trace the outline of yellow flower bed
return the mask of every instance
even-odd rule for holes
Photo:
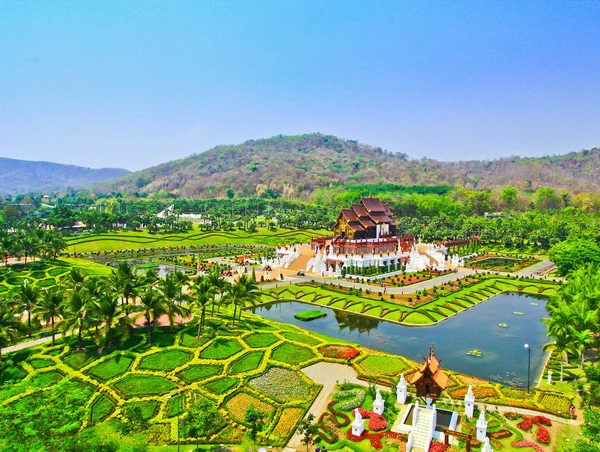
[[[238,422],[242,423],[244,422],[245,414],[249,407],[253,405],[255,409],[265,412],[270,415],[274,408],[269,404],[263,402],[247,393],[241,392],[233,397],[226,403],[226,407],[231,416]]]
[[[304,410],[300,408],[293,407],[289,407],[284,409],[277,424],[274,429],[272,434],[279,435],[285,437],[289,434],[303,414]]]

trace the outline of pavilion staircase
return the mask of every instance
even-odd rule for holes
[[[433,257],[428,253],[423,251],[420,251],[420,253],[428,258],[432,267],[436,267],[439,263],[438,260]]]
[[[294,260],[289,266],[288,269],[296,272],[300,270],[305,271],[308,262],[313,256],[314,252],[308,248],[304,247],[300,249],[301,253],[299,257]]]
[[[419,407],[417,402],[413,416],[413,428],[409,436],[406,451],[409,452],[416,452],[421,451],[428,452],[431,442],[435,427],[437,422],[435,409],[435,405],[430,409],[423,407]]]

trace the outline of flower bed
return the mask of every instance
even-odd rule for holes
[[[403,370],[407,367],[403,360],[394,356],[373,354],[375,355],[369,355],[357,364],[364,369],[367,373],[372,374],[394,375]]]
[[[193,358],[192,354],[186,351],[180,350],[167,350],[143,357],[139,365],[139,369],[149,370],[169,372],[181,366],[189,361]]]
[[[351,359],[358,355],[360,351],[352,347],[332,345],[328,345],[319,348],[319,352],[325,357],[342,359]]]
[[[274,334],[270,333],[254,333],[247,336],[243,339],[250,347],[255,348],[260,348],[267,347],[275,343],[280,340]]]
[[[343,400],[338,403],[338,409],[343,411],[347,411],[352,410],[361,406],[364,401],[366,394],[364,390],[358,388],[337,392],[334,396],[334,400]]]
[[[568,413],[571,404],[570,399],[563,395],[557,394],[544,394],[540,402],[543,406],[550,410],[554,412],[564,413]]]
[[[291,332],[285,332],[281,335],[285,337],[285,338],[295,342],[298,342],[306,345],[313,346],[318,344],[322,342],[322,341],[313,337],[304,334]]]
[[[388,424],[387,420],[383,418],[380,414],[362,408],[358,408],[359,412],[363,418],[369,418],[368,429],[375,431],[380,431],[386,429]]]
[[[256,369],[258,368],[262,359],[265,353],[261,351],[255,351],[246,354],[234,361],[230,368],[230,374],[236,374],[241,373]]]
[[[287,437],[291,432],[300,418],[303,416],[304,410],[300,408],[292,407],[286,407],[283,411],[274,429],[273,430],[273,434],[279,435],[283,437]]]
[[[222,371],[222,367],[217,365],[207,364],[199,364],[188,367],[179,373],[177,376],[189,384],[197,381],[206,379],[216,375],[219,375]]]
[[[126,398],[138,397],[165,394],[177,388],[177,386],[169,380],[161,377],[150,375],[129,374],[112,386]]]
[[[272,359],[285,363],[295,365],[309,360],[315,357],[314,353],[309,349],[289,343],[285,343],[275,349],[272,355]]]
[[[106,381],[123,374],[128,370],[133,360],[132,358],[124,356],[118,355],[98,364],[87,371],[87,374],[101,381]]]
[[[273,412],[273,408],[271,405],[260,400],[251,395],[244,392],[238,392],[235,396],[228,400],[225,406],[227,410],[234,420],[240,423],[245,423],[245,413],[251,405],[257,410],[265,412],[268,416]]]
[[[293,371],[276,367],[272,367],[263,375],[253,379],[248,382],[249,386],[254,388],[277,400],[285,402],[293,400],[305,400],[310,394],[310,386],[306,383]]]
[[[530,441],[523,440],[521,441],[511,443],[511,446],[517,448],[532,448],[538,452],[544,452],[544,450],[541,446],[534,442]]]
[[[500,397],[498,393],[494,387],[485,385],[480,385],[472,387],[473,393],[477,399],[496,397]],[[454,399],[459,399],[464,398],[468,391],[468,387],[462,386],[450,391],[450,396]]]
[[[243,350],[243,349],[239,342],[235,339],[231,339],[217,338],[201,353],[201,358],[208,359],[214,359],[223,360],[228,358]]]
[[[205,384],[204,387],[209,391],[215,394],[220,395],[225,393],[229,390],[234,387],[238,384],[238,379],[230,377],[225,377],[210,382]]]

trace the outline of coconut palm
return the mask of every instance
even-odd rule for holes
[[[160,316],[167,312],[167,303],[160,293],[155,290],[151,287],[147,287],[139,294],[139,305],[136,307],[141,310],[146,319],[147,331],[147,344],[151,346],[151,330],[152,326]]]
[[[219,293],[221,299],[223,299],[224,292],[225,292],[229,284],[220,274],[220,270],[218,265],[216,265],[211,272],[208,273],[207,278],[211,285],[215,290],[213,294],[212,305],[212,311],[211,315],[214,316],[215,307],[216,303],[216,294]]]
[[[585,351],[590,348],[594,346],[595,342],[593,338],[592,333],[589,329],[585,329],[587,330],[576,331],[573,333],[572,338],[571,350],[575,352],[576,355],[580,356],[581,363],[580,361],[581,370],[583,370],[584,360]]]
[[[190,310],[181,303],[188,300],[189,296],[183,292],[178,276],[174,273],[173,273],[166,276],[165,278],[158,280],[158,289],[166,304],[166,313],[169,319],[170,328],[172,328],[175,323],[175,319],[178,314],[182,318],[190,314]]]
[[[30,284],[28,279],[25,279],[22,285],[16,288],[13,293],[13,298],[20,314],[27,313],[27,336],[31,338],[32,328],[31,316],[33,307],[38,303],[40,296],[40,292],[34,285]]]
[[[90,314],[91,304],[90,302],[91,298],[88,291],[82,290],[70,291],[70,295],[66,302],[62,313],[63,319],[59,325],[64,332],[73,332],[77,329],[78,339],[78,349],[83,350],[83,342],[82,337],[84,329],[94,324]]]
[[[55,325],[56,319],[61,317],[64,308],[63,304],[64,300],[64,292],[56,287],[49,290],[45,290],[39,303],[34,306],[32,310],[34,316],[46,324],[49,322],[51,323],[52,339],[52,346],[55,346]]]
[[[242,305],[240,307],[238,320],[241,320],[242,307],[247,306],[252,306],[256,304],[260,298],[261,291],[258,289],[258,285],[255,279],[244,274],[239,279],[236,283],[243,287],[245,294],[246,294],[242,301]]]
[[[238,304],[240,307],[243,305],[243,301],[246,296],[245,288],[243,286],[236,283],[228,286],[224,295],[222,299],[222,303],[226,305],[233,305],[234,309],[232,319],[232,325],[235,325],[236,316]]]
[[[118,324],[120,315],[122,310],[119,305],[117,297],[110,293],[110,286],[106,292],[93,299],[91,303],[91,314],[98,324],[100,322],[104,323],[104,335],[107,342],[107,348],[113,348],[113,334],[115,326]]]
[[[201,333],[205,322],[205,313],[207,304],[214,301],[217,289],[211,284],[210,278],[198,277],[194,282],[191,290],[193,294],[192,300],[195,305],[201,309],[201,316],[198,328],[198,337]]]
[[[551,317],[543,320],[548,330],[547,335],[553,339],[553,342],[545,345],[543,350],[554,350],[560,355],[561,361],[561,372],[560,381],[563,382],[563,375],[564,359],[568,360],[567,349],[572,345],[573,331],[572,323],[573,321],[573,315],[566,303],[561,303],[550,309]]]
[[[19,316],[11,302],[3,299],[4,300],[0,300],[0,365],[2,362],[2,349],[8,345],[16,342],[16,341],[24,329]]]

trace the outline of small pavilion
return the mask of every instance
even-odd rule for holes
[[[422,368],[415,373],[412,377],[410,383],[416,387],[416,395],[419,397],[434,398],[438,398],[443,390],[445,390],[448,384],[448,377],[439,366],[439,362],[436,358],[434,352],[434,346],[430,347],[428,358],[424,358],[425,363]]]

